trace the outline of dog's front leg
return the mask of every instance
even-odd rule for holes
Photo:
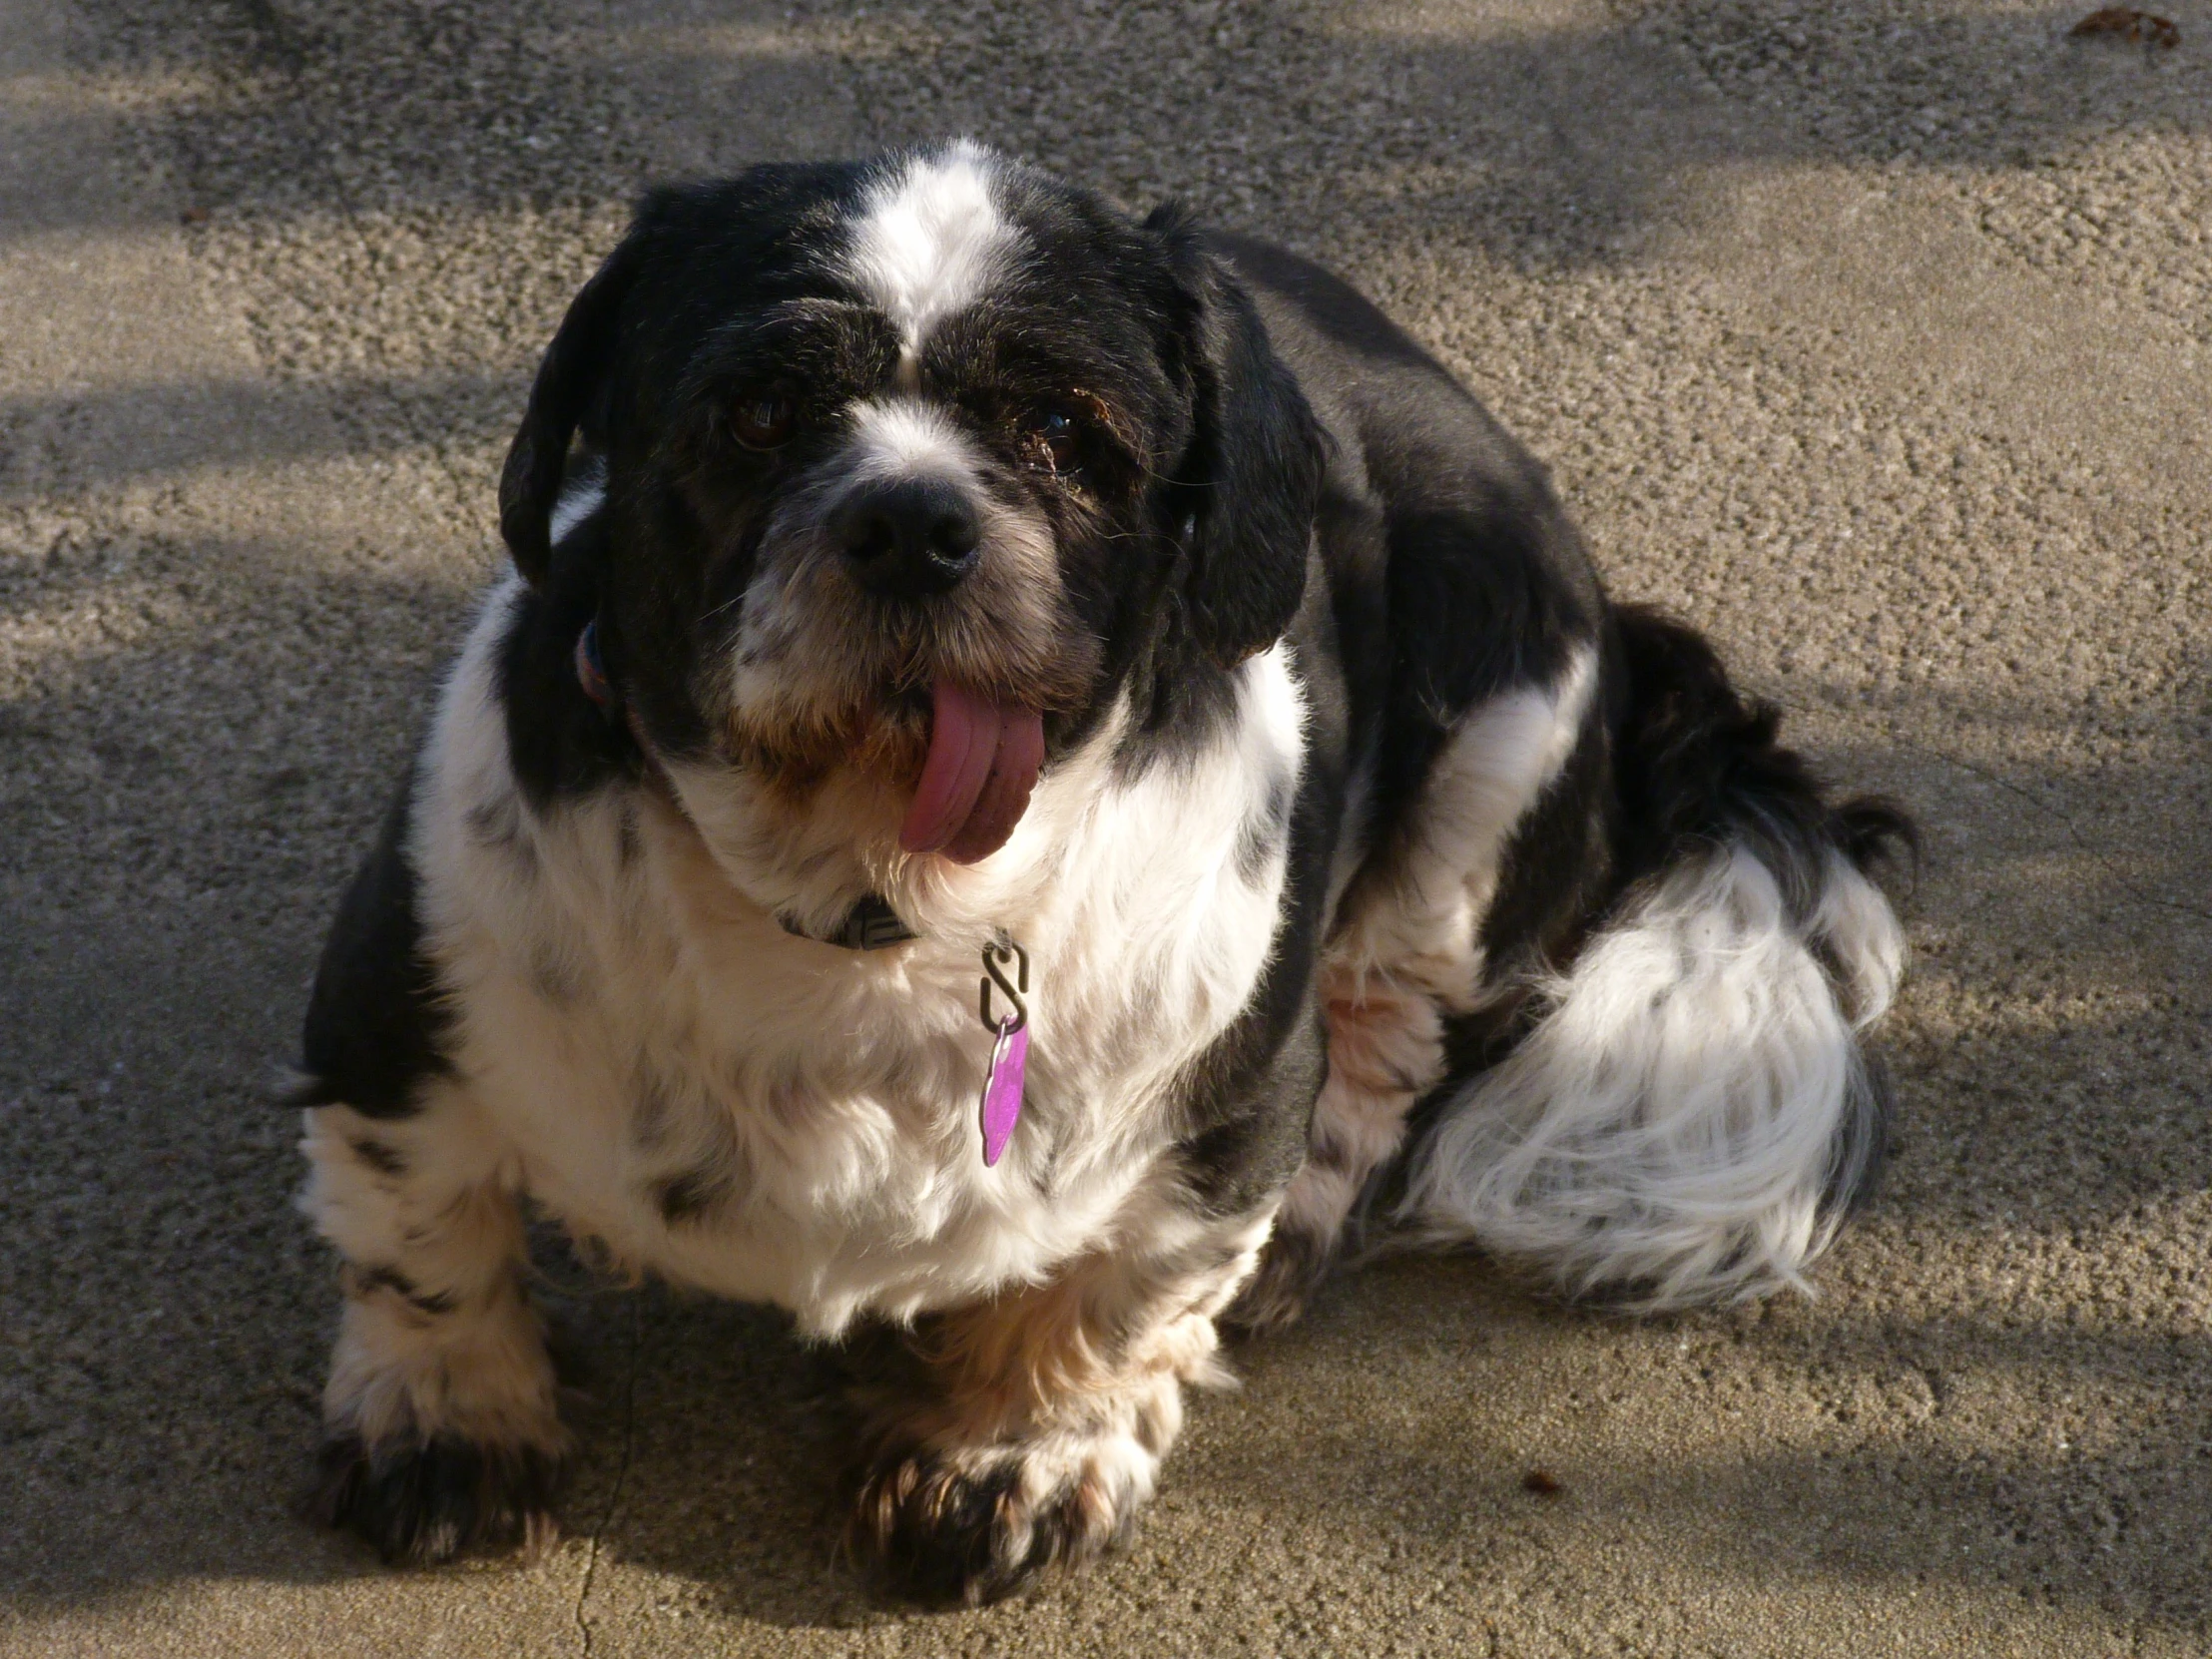
[[[310,1110],[304,1147],[313,1169],[301,1206],[342,1256],[343,1313],[324,1398],[325,1433],[314,1506],[320,1520],[359,1532],[389,1560],[438,1561],[475,1549],[541,1545],[552,1537],[551,1500],[566,1442],[541,1322],[524,1286],[525,1236],[519,1209],[464,1100],[448,1096],[401,1120],[371,1119],[340,1105]]]
[[[931,1600],[989,1601],[1018,1590],[1049,1567],[1077,1565],[1125,1539],[1153,1489],[1156,1468],[1181,1429],[1183,1382],[1226,1384],[1214,1321],[1256,1262],[1272,1214],[1269,1210],[1230,1221],[1181,1221],[1176,1249],[1148,1255],[1139,1249],[1080,1258],[1048,1283],[924,1321],[906,1343],[922,1378],[918,1390],[873,1401],[860,1459],[850,1538],[902,1592]]]

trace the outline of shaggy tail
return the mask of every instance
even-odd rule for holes
[[[1629,695],[1612,742],[1622,828],[1614,846],[1624,886],[1569,968],[1534,985],[1524,1036],[1500,1062],[1448,1088],[1408,1159],[1401,1218],[1435,1239],[1474,1243],[1561,1289],[1653,1311],[1795,1287],[1872,1185],[1884,1147],[1889,1088],[1856,1039],[1889,1006],[1904,965],[1902,930],[1867,867],[1914,832],[1901,812],[1877,800],[1828,805],[1802,760],[1777,744],[1778,711],[1738,697],[1709,647],[1689,629],[1625,608],[1618,621]]]

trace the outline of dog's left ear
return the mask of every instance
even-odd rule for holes
[[[1194,386],[1194,423],[1190,442],[1173,475],[1172,502],[1189,529],[1188,613],[1198,642],[1222,667],[1232,666],[1277,641],[1301,604],[1325,458],[1325,437],[1293,374],[1276,353],[1252,298],[1223,261],[1206,248],[1199,232],[1181,207],[1168,203],[1148,217],[1145,228],[1165,240],[1186,303],[1179,331],[1183,366]]]
[[[543,581],[549,565],[551,518],[562,487],[571,441],[608,380],[620,311],[641,260],[638,233],[632,232],[577,293],[541,362],[523,416],[504,462],[499,489],[499,528],[520,573],[534,585]]]

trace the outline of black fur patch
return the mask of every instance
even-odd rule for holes
[[[502,850],[512,849],[522,837],[522,826],[518,804],[511,797],[503,796],[495,800],[471,807],[465,815],[465,823],[472,838],[487,849]]]
[[[399,1296],[418,1312],[433,1317],[451,1312],[457,1305],[457,1298],[449,1292],[421,1293],[411,1279],[398,1269],[387,1265],[355,1270],[357,1285],[362,1289],[386,1289]]]
[[[1163,239],[1178,269],[1184,363],[1196,390],[1193,436],[1177,476],[1169,511],[1189,523],[1189,574],[1185,597],[1194,636],[1218,665],[1231,666],[1278,639],[1300,607],[1327,442],[1296,377],[1274,350],[1254,300],[1212,254],[1186,214],[1171,205],[1152,214],[1145,227]]]
[[[422,1083],[451,1069],[442,1048],[452,1019],[423,948],[415,903],[416,876],[404,849],[414,779],[412,767],[388,814],[376,846],[348,886],[322,953],[304,1025],[302,1068],[309,1080],[288,1098],[295,1107],[343,1104],[370,1118],[399,1118],[413,1113]]]
[[[352,1531],[373,1546],[386,1563],[431,1564],[474,1553],[546,1547],[558,1533],[552,1507],[564,1473],[560,1460],[536,1448],[484,1446],[451,1436],[368,1447],[354,1434],[328,1438],[318,1450],[316,1480],[305,1506],[310,1517],[322,1525]]]
[[[1861,1053],[1862,1072],[1847,1103],[1847,1117],[1831,1153],[1822,1198],[1824,1211],[1847,1218],[1857,1215],[1871,1203],[1880,1186],[1889,1159],[1892,1117],[1894,1112],[1894,1086],[1887,1066],[1878,1054]]]
[[[1622,682],[1613,747],[1618,809],[1615,842],[1623,882],[1660,870],[1690,844],[1742,836],[1777,875],[1794,915],[1802,919],[1819,900],[1824,854],[1838,848],[1862,866],[1918,841],[1908,818],[1890,803],[1862,799],[1831,807],[1806,760],[1779,742],[1781,712],[1771,704],[1744,698],[1733,688],[1712,646],[1695,631],[1647,609],[1621,606],[1616,614]]]
[[[556,547],[543,585],[518,593],[496,666],[499,698],[505,711],[510,764],[529,806],[538,812],[639,773],[642,758],[618,710],[611,711],[587,696],[576,674],[576,643],[599,608],[599,566],[605,557],[605,527],[595,515]],[[598,639],[609,677],[620,685],[624,652],[611,624],[602,616]],[[527,838],[518,836],[513,844],[527,847]]]
[[[665,1224],[674,1227],[699,1221],[728,1198],[734,1189],[734,1181],[727,1170],[698,1168],[656,1182],[653,1187],[654,1204]]]
[[[1027,1589],[1051,1569],[1077,1566],[1126,1543],[1134,1527],[1135,1506],[1123,1501],[1104,1530],[1094,1527],[1078,1492],[1060,1489],[1033,1503],[1022,1498],[1018,1451],[973,1474],[957,1469],[946,1456],[928,1448],[894,1442],[856,1463],[847,1481],[851,1493],[847,1539],[855,1554],[871,1564],[884,1587],[903,1597],[932,1605],[992,1603]],[[1022,1526],[1029,1536],[1018,1553],[1007,1548]]]
[[[1287,774],[1271,780],[1266,798],[1255,806],[1241,825],[1235,848],[1235,864],[1240,878],[1248,885],[1257,885],[1266,873],[1273,858],[1282,850],[1288,832],[1290,816],[1295,797],[1293,780]]]
[[[1270,1238],[1257,1268],[1221,1319],[1224,1326],[1242,1337],[1256,1337],[1285,1329],[1299,1321],[1336,1262],[1339,1240],[1321,1238],[1309,1230],[1279,1228]]]

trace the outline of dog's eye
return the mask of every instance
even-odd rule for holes
[[[780,446],[790,438],[796,421],[796,405],[790,397],[771,392],[742,395],[730,408],[730,426],[740,442],[753,449],[765,450]]]
[[[1059,474],[1067,474],[1079,471],[1082,459],[1083,431],[1078,417],[1065,407],[1047,406],[1031,414],[1025,424],[1023,435],[1026,458],[1032,466]]]

